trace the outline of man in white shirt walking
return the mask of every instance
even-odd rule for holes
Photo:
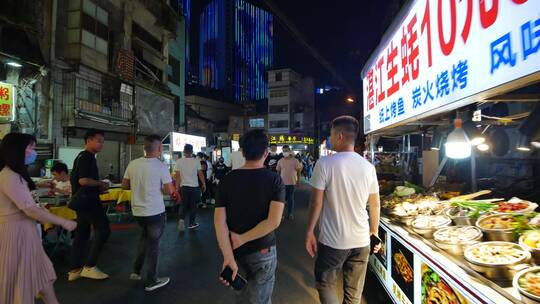
[[[189,229],[195,229],[200,225],[195,222],[196,218],[197,205],[200,201],[202,192],[206,192],[206,184],[205,177],[202,170],[201,162],[193,157],[193,146],[189,144],[186,144],[183,151],[184,157],[177,160],[175,168],[175,172],[176,186],[181,187],[182,201],[182,207],[181,218],[178,224],[178,229],[182,232],[185,228],[185,223],[186,217],[189,217]],[[199,181],[201,186],[199,188]]]
[[[166,222],[165,207],[162,192],[162,188],[166,189],[173,199],[178,200],[178,194],[172,182],[172,178],[167,165],[160,161],[162,150],[161,137],[157,135],[152,135],[145,138],[144,145],[145,157],[134,160],[127,167],[122,184],[123,189],[131,191],[132,196],[131,203],[133,215],[142,229],[142,235],[139,243],[137,256],[134,266],[134,270],[129,279],[136,280],[141,280],[141,272],[146,257],[148,257],[147,264],[147,275],[145,285],[145,291],[152,291],[168,284],[170,280],[168,277],[158,278],[157,273],[159,250],[159,244]]]
[[[306,249],[313,258],[317,252],[315,267],[315,277],[320,299],[322,304],[339,304],[336,289],[336,283],[339,273],[343,271],[344,304],[360,304],[370,250],[370,243],[374,247],[372,251],[377,252],[380,248],[380,241],[377,236],[380,216],[380,203],[378,182],[374,166],[354,151],[355,140],[358,134],[359,124],[357,120],[350,116],[343,116],[335,119],[332,123],[330,141],[332,149],[338,153],[331,156],[323,158],[317,162],[311,181],[313,191],[306,240]],[[314,231],[320,216],[318,243]],[[366,210],[369,206],[369,214]]]

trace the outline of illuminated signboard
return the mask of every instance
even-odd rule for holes
[[[15,113],[14,111],[15,93],[15,87],[11,84],[0,82],[0,120],[4,120],[13,121]]]
[[[282,134],[284,135],[271,135],[269,136],[269,140],[271,144],[283,145],[288,144],[297,144],[312,145],[316,142],[315,141],[313,137],[304,136],[288,135]]]
[[[172,146],[174,152],[179,152],[183,151],[185,144],[192,144],[194,153],[201,152],[203,147],[206,147],[206,139],[205,137],[189,135],[180,133],[173,132],[171,136]]]
[[[487,96],[478,94],[506,83],[540,71],[540,13],[538,1],[527,0],[460,1],[452,0],[440,1],[415,0],[404,10],[403,18],[393,24],[392,29],[370,59],[362,72],[363,83],[364,129],[368,133],[390,126],[414,117],[433,114],[454,109],[479,100]]]

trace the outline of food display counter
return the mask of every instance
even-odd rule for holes
[[[490,303],[494,304],[513,303],[525,303],[518,291],[510,285],[506,285],[492,281],[470,268],[464,258],[457,256],[453,256],[436,246],[432,240],[424,239],[410,229],[383,217],[381,221],[380,234],[384,243],[384,250],[379,254],[371,255],[369,263],[371,268],[394,301],[402,304],[425,303],[446,303],[453,304],[476,303]]]
[[[480,199],[476,197],[489,195],[490,191],[482,191],[469,195],[454,197],[447,200],[438,199],[437,194],[416,194],[413,188],[398,186],[392,194],[382,198],[382,216],[379,235],[384,243],[381,252],[370,257],[369,265],[395,302],[404,304],[425,303],[449,303],[453,304],[476,303],[540,303],[540,287],[539,268],[533,266],[540,261],[538,258],[540,241],[540,221],[536,212],[537,204],[515,198],[507,201],[500,199]]]
[[[362,69],[363,89],[363,128],[369,145],[371,163],[377,164],[375,145],[384,146],[378,139],[404,138],[398,152],[406,156],[391,163],[402,170],[391,169],[400,180],[421,184],[430,191],[417,189],[403,182],[384,181],[380,189],[394,187],[392,196],[382,197],[382,216],[379,235],[384,243],[382,253],[371,256],[369,265],[394,301],[401,304],[526,303],[540,303],[540,266],[540,228],[536,204],[527,200],[540,202],[539,182],[540,146],[540,19],[538,15],[538,1],[446,1],[408,0]],[[378,173],[389,173],[388,159],[379,159],[383,164]],[[455,199],[459,193],[476,192],[478,188],[491,190]],[[380,174],[379,180],[394,178]]]

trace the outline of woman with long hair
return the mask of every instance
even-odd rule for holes
[[[37,188],[27,172],[27,166],[35,161],[37,155],[35,149],[36,139],[32,135],[16,133],[10,133],[3,138],[0,147],[0,303],[21,304],[27,304],[34,303],[35,298],[40,296],[46,304],[58,303],[52,283],[56,280],[56,275],[52,264],[44,251],[36,226],[35,220],[45,223],[50,223],[61,226],[68,231],[76,229],[76,222],[63,219],[51,214],[47,210],[38,207],[33,199],[30,191]]]

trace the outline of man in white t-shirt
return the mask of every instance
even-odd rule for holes
[[[359,124],[357,120],[350,116],[343,116],[335,119],[332,123],[330,140],[332,149],[338,153],[331,156],[325,157],[317,162],[311,181],[313,191],[306,240],[306,249],[313,258],[317,252],[315,267],[315,277],[320,299],[322,304],[338,304],[338,299],[336,289],[336,282],[339,272],[343,271],[344,304],[360,303],[363,289],[371,243],[374,253],[380,249],[380,241],[377,236],[380,216],[380,203],[378,182],[374,166],[354,151],[355,140],[358,134]],[[314,231],[320,216],[318,243]]]
[[[157,135],[152,135],[145,138],[144,144],[145,156],[130,162],[126,170],[122,184],[123,189],[127,190],[131,190],[131,204],[133,215],[142,229],[142,234],[139,242],[138,253],[134,265],[134,270],[129,279],[136,280],[141,280],[141,272],[145,259],[146,254],[148,256],[147,265],[147,275],[145,285],[145,291],[151,291],[166,285],[171,280],[167,277],[161,278],[157,278],[157,268],[159,252],[159,243],[165,226],[166,220],[165,207],[163,198],[162,189],[166,189],[173,199],[178,200],[178,194],[172,182],[172,178],[167,165],[160,161],[162,150],[161,137]]]
[[[195,222],[196,218],[197,205],[201,200],[201,194],[206,191],[206,184],[205,177],[202,170],[201,162],[193,157],[193,146],[189,144],[186,144],[183,151],[184,157],[177,160],[175,168],[176,187],[181,187],[182,201],[181,218],[178,223],[178,229],[182,232],[185,228],[185,223],[186,217],[189,217],[189,229],[195,229],[200,225]]]

